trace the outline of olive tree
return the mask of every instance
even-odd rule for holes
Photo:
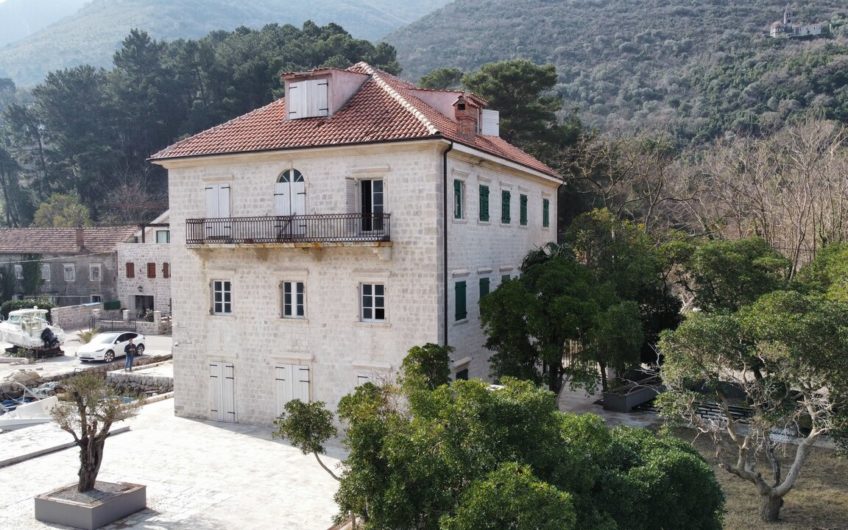
[[[753,484],[761,497],[760,517],[765,521],[776,521],[785,497],[796,484],[812,445],[824,435],[842,436],[848,410],[848,304],[791,291],[777,291],[761,296],[756,302],[733,313],[692,313],[676,331],[664,334],[660,347],[665,357],[663,376],[668,391],[659,398],[664,416],[681,420],[713,438],[719,452],[720,468]],[[787,435],[795,437],[794,456],[788,469],[784,470],[776,451]],[[733,406],[749,407],[751,415],[744,424],[733,412]],[[723,413],[717,416],[706,413],[699,403],[715,402]],[[729,443],[735,450],[729,455],[722,451],[722,443]],[[769,463],[765,470],[760,464],[760,458]]]
[[[65,392],[64,398],[51,411],[52,417],[61,429],[71,434],[80,450],[79,482],[77,488],[80,493],[94,489],[102,461],[105,442],[113,423],[127,419],[135,415],[139,406],[135,403],[127,403],[108,386],[103,376],[88,371],[67,380],[64,384]]]

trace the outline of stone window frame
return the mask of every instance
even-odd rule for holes
[[[280,283],[281,309],[281,317],[285,319],[300,320],[305,320],[307,317],[306,310],[307,306],[306,297],[306,282],[301,279],[296,279],[292,280],[285,280]],[[287,286],[293,286],[292,295],[296,298],[290,303],[286,305],[286,290]],[[290,305],[290,314],[286,314],[286,306]],[[298,304],[297,297],[302,295],[302,300]],[[300,293],[297,292],[300,288]]]
[[[63,263],[63,278],[66,283],[73,283],[76,281],[75,270],[75,263]]]
[[[372,281],[368,280],[359,283],[359,303],[360,321],[367,323],[383,323],[388,320],[386,299],[388,290],[385,282]],[[370,297],[371,301],[370,306],[366,307],[366,297]],[[366,317],[366,309],[371,310],[371,317]],[[382,318],[377,318],[377,311],[382,310]],[[366,287],[370,287],[371,294],[366,294]],[[382,294],[377,293],[377,288],[381,288]],[[378,305],[378,298],[380,298],[382,303]]]
[[[231,279],[214,279],[210,280],[210,314],[217,316],[229,316],[233,314],[233,283]],[[218,292],[222,295],[220,300],[216,300]],[[218,305],[220,305],[220,310],[218,310]]]
[[[93,263],[89,265],[89,280],[92,282],[101,282],[103,274],[102,273],[102,264],[98,263]],[[95,276],[95,272],[94,274],[95,269],[97,272]]]

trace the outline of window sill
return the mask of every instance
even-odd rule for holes
[[[306,318],[291,317],[287,317],[283,316],[278,319],[282,322],[287,322],[293,324],[309,325],[309,320]]]
[[[453,323],[454,326],[457,326],[467,324],[469,321],[468,317],[466,317],[460,320],[455,320]]]
[[[477,222],[478,225],[491,225],[491,221],[487,221],[479,220]]]
[[[209,316],[214,317],[234,318],[234,315],[231,311],[231,313],[210,313]]]
[[[467,224],[468,220],[464,218],[452,218],[452,222],[455,224]]]
[[[528,229],[528,225],[519,225],[519,228],[522,229]]]
[[[358,327],[375,328],[390,328],[391,324],[387,321],[368,321],[358,320],[353,324]]]

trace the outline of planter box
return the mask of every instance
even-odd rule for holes
[[[644,386],[631,389],[624,393],[610,392],[603,393],[603,409],[621,412],[629,412],[635,407],[651,400],[660,392],[659,388],[648,386]]]
[[[66,486],[35,497],[35,518],[41,522],[59,524],[90,530],[104,526],[146,508],[146,486],[137,484],[121,483],[115,484],[97,482],[97,489],[110,490],[98,498],[78,499],[74,497],[84,497],[88,494],[74,494],[76,485]]]

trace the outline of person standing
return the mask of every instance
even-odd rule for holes
[[[128,343],[125,347],[124,351],[126,358],[125,371],[132,372],[134,358],[137,353],[137,346],[133,342],[132,337],[128,342]]]

